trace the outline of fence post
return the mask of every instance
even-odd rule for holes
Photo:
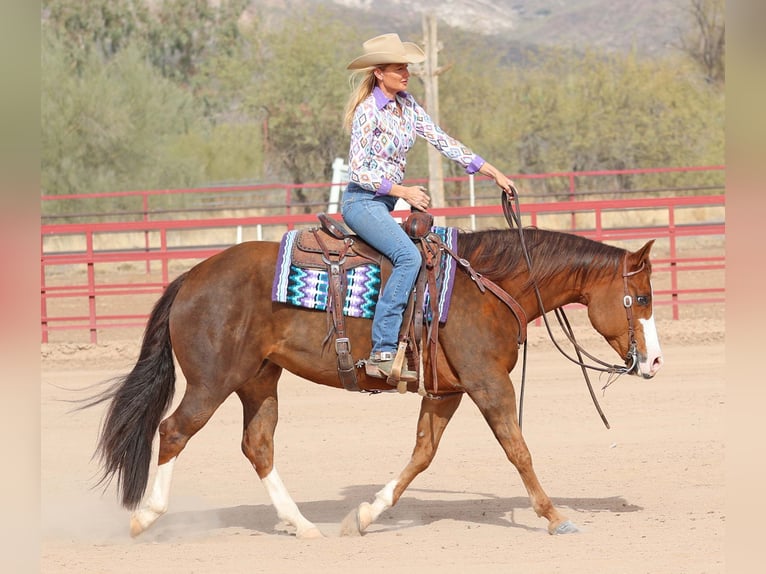
[[[96,301],[94,257],[93,240],[93,232],[89,230],[86,233],[87,274],[88,282],[88,294],[89,322],[90,342],[96,345],[97,341],[96,312]]]
[[[48,343],[48,331],[46,285],[45,276],[45,267],[44,248],[43,241],[41,241],[41,313],[42,335],[42,343]]]
[[[674,205],[669,205],[668,231],[669,237],[671,289],[672,313],[674,321],[679,319],[678,279],[678,273],[676,247],[676,234],[674,210]]]
[[[148,194],[144,191],[142,194],[142,200],[143,222],[149,222],[148,198]],[[145,229],[144,233],[145,239],[145,250],[148,255],[150,248],[149,230]],[[146,269],[146,273],[150,275],[151,269],[151,261],[148,256],[145,263]]]
[[[575,180],[574,173],[570,171],[569,178],[569,201],[574,202],[576,194],[575,185]],[[571,213],[571,230],[574,231],[576,230],[576,214],[573,210]]]
[[[169,283],[169,261],[167,243],[167,230],[164,226],[160,231],[160,242],[161,244],[160,249],[162,257],[161,264],[162,284],[165,289]]]
[[[344,183],[348,182],[348,165],[346,165],[342,158],[336,157],[332,164],[333,173],[327,212],[331,214],[337,213],[340,205],[341,190]]]
[[[594,211],[595,223],[595,229],[596,233],[595,238],[598,241],[603,241],[603,223],[601,215],[602,215],[602,211],[600,207],[596,207]]]

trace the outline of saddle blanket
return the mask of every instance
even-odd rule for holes
[[[326,310],[328,290],[328,274],[326,270],[301,268],[293,264],[291,257],[293,245],[299,231],[294,230],[286,232],[281,240],[272,290],[272,301],[289,304],[310,309]],[[381,271],[377,264],[360,265],[346,271],[347,287],[343,312],[346,316],[372,319],[381,288]],[[457,263],[452,257],[446,255],[440,258],[441,269],[438,278],[437,292],[439,296],[438,305],[441,323],[446,323]],[[456,249],[458,228],[434,226],[431,230],[440,236],[445,245],[452,250]],[[428,293],[426,292],[424,312],[429,321],[431,313]]]

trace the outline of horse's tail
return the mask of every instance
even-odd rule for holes
[[[176,378],[172,348],[169,332],[169,316],[171,307],[187,274],[185,273],[173,280],[155,304],[146,327],[138,360],[130,373],[113,380],[110,388],[93,399],[85,406],[90,406],[112,399],[101,427],[96,453],[101,461],[103,473],[97,484],[108,484],[117,474],[117,487],[121,494],[122,505],[130,510],[136,508],[144,495],[147,485],[152,452],[152,442],[163,415],[170,405],[174,394]]]

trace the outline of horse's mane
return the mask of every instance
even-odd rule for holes
[[[614,274],[618,269],[626,250],[583,237],[568,233],[524,227],[524,240],[533,264],[532,274],[524,289],[529,288],[534,280],[540,284],[565,271],[576,276],[580,282],[605,274]],[[491,229],[477,232],[460,231],[458,235],[458,254],[471,263],[474,269],[491,280],[501,280],[511,274],[528,268],[523,254],[518,231],[509,229]]]

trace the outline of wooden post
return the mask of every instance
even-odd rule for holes
[[[438,61],[437,21],[434,14],[423,12],[422,25],[426,58],[423,71],[420,77],[424,84],[425,98],[425,109],[435,123],[439,125],[439,107],[438,76],[448,68],[438,68]],[[428,188],[431,197],[431,206],[437,208],[445,206],[443,178],[442,155],[433,146],[429,145],[428,150],[429,179]],[[437,216],[433,222],[437,225],[445,225],[444,216]]]

